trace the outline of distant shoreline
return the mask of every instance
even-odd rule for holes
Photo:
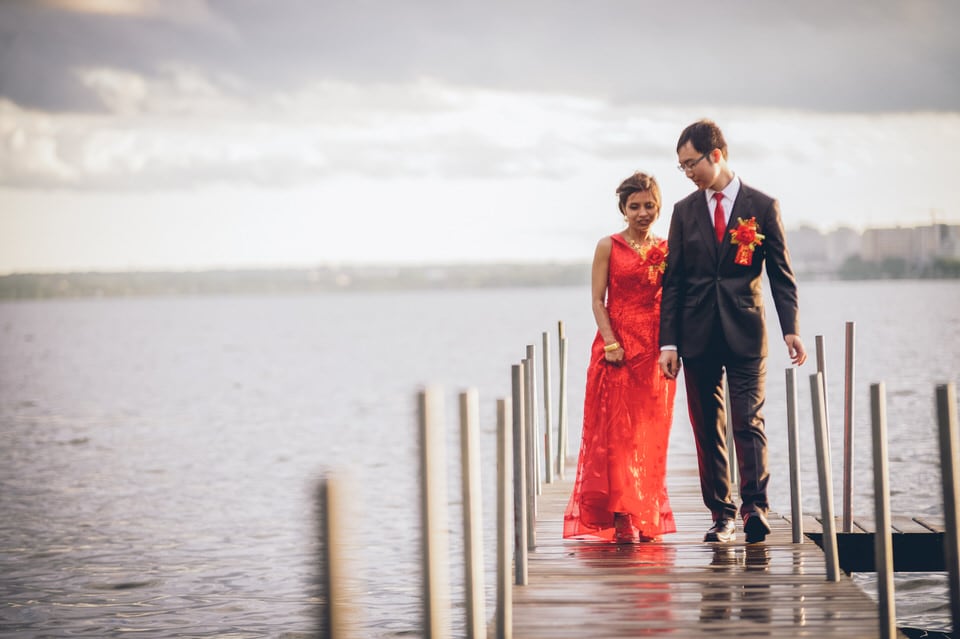
[[[559,286],[590,286],[590,263],[574,263],[510,264],[468,264],[349,266],[321,266],[310,268],[188,271],[180,272],[111,272],[11,274],[0,276],[0,300],[16,300],[79,297],[118,297],[251,294],[287,294],[340,291],[368,291]],[[955,279],[960,278],[960,273],[914,273],[892,274],[879,269],[858,269],[857,272],[802,272],[797,275],[804,280]]]
[[[481,288],[503,287],[589,285],[590,265],[586,263],[544,264],[479,264],[328,266],[295,269],[223,270],[168,272],[108,272],[12,274],[0,276],[0,299],[38,299],[62,297],[114,297],[227,294],[279,294],[346,291]]]

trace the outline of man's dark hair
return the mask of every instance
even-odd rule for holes
[[[685,128],[681,134],[677,144],[677,152],[689,141],[695,150],[702,154],[709,153],[715,148],[720,149],[725,160],[728,154],[726,142],[720,129],[714,121],[707,119],[702,119]]]

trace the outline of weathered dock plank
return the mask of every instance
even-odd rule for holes
[[[704,544],[701,538],[710,521],[701,503],[696,474],[671,472],[671,499],[679,530],[657,543],[619,545],[561,540],[562,513],[572,489],[569,480],[544,486],[537,522],[537,548],[529,554],[529,584],[513,587],[514,637],[525,639],[610,638],[664,634],[673,637],[879,637],[877,606],[845,576],[837,583],[826,582],[823,553],[814,543],[792,544],[790,524],[781,517],[771,516],[772,533],[763,544],[744,544],[741,530],[732,544]]]
[[[912,517],[904,515],[894,515],[891,519],[891,532],[895,534],[900,533],[920,534],[925,533],[944,533],[944,521],[942,517]],[[871,533],[876,531],[876,524],[873,517],[866,515],[858,515],[853,521],[853,533]],[[805,533],[823,534],[821,517],[805,513],[802,520]],[[840,531],[841,517],[836,517],[836,530]],[[782,517],[789,522],[790,518],[787,514]]]
[[[913,520],[928,530],[932,532],[942,533],[945,532],[945,522],[943,517],[935,518],[937,517],[915,517]]]
[[[899,515],[891,518],[891,541],[895,572],[941,572],[945,570],[944,531],[942,519],[913,517]],[[850,533],[837,532],[837,538],[840,568],[846,572],[875,572],[874,550],[876,523],[871,516],[858,516],[854,521],[854,530]],[[804,534],[820,547],[823,543],[822,519],[812,515],[803,515]]]

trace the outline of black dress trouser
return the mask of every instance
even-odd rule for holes
[[[704,503],[712,513],[714,519],[736,517],[737,507],[732,501],[726,435],[726,412],[722,382],[723,372],[726,371],[731,403],[731,418],[737,460],[740,476],[741,515],[757,512],[766,515],[769,509],[767,490],[769,475],[767,464],[767,443],[762,412],[765,396],[766,357],[746,358],[734,355],[730,350],[720,331],[714,331],[710,350],[701,356],[682,359],[689,414],[696,440],[701,488]]]

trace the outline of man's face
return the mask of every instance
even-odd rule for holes
[[[684,170],[685,175],[694,183],[699,190],[704,190],[712,185],[720,174],[720,167],[712,157],[720,152],[715,149],[707,153],[698,152],[688,140],[678,151],[678,163]]]

